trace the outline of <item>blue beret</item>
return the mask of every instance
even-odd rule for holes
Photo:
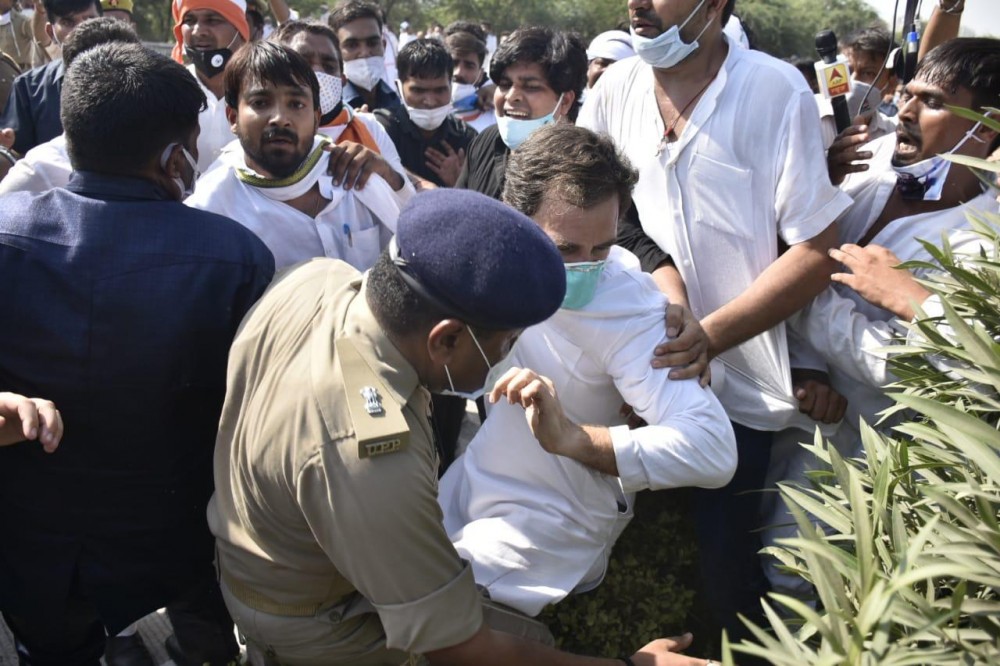
[[[400,213],[391,255],[399,273],[409,286],[433,305],[468,324],[492,330],[524,328],[546,320],[562,305],[566,287],[565,269],[561,256],[554,244],[531,219],[501,202],[472,191],[443,188],[415,195]]]

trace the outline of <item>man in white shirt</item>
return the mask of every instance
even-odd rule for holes
[[[887,367],[887,348],[909,335],[902,323],[913,319],[917,304],[929,315],[941,314],[941,303],[913,279],[934,272],[928,265],[909,271],[893,269],[903,261],[935,262],[919,240],[937,244],[944,235],[957,256],[976,256],[984,240],[971,231],[968,217],[996,211],[995,191],[985,191],[975,173],[940,156],[948,153],[984,159],[998,144],[997,132],[953,113],[948,106],[976,109],[996,105],[1000,92],[1000,39],[955,39],[935,48],[924,58],[914,79],[907,84],[899,110],[899,125],[892,159],[876,165],[864,184],[854,190],[854,205],[838,220],[841,248],[830,253],[851,271],[833,274],[834,283],[788,322],[828,360],[833,387],[848,398],[848,416],[832,440],[844,456],[860,456],[859,418],[874,426],[879,412],[893,404],[882,388],[894,379]],[[804,481],[804,472],[817,464],[794,440],[782,445],[781,463],[790,468],[780,477]],[[779,504],[766,524],[788,524],[787,512]],[[794,587],[795,580],[769,569],[771,582]],[[766,542],[788,534],[788,529],[769,529]],[[887,429],[891,422],[878,424]]]
[[[175,23],[173,30],[176,40],[172,55],[176,61],[183,64],[185,56],[191,63],[187,68],[198,81],[207,99],[206,107],[199,116],[200,132],[198,139],[198,167],[203,173],[218,158],[223,148],[235,138],[227,118],[224,96],[224,70],[234,52],[249,39],[249,26],[246,19],[246,0],[172,0],[172,13]]]
[[[372,175],[362,189],[335,187],[328,173],[330,154],[323,148],[330,139],[316,134],[320,115],[318,81],[308,62],[288,47],[268,42],[256,42],[239,51],[228,66],[226,76],[227,113],[242,150],[226,150],[215,165],[198,182],[196,190],[186,201],[191,206],[229,216],[256,233],[274,255],[276,267],[284,267],[311,258],[324,256],[342,259],[362,271],[370,267],[393,235],[399,208],[395,193],[382,176]]]
[[[496,375],[508,368],[528,368],[550,379],[566,416],[557,435],[549,439],[525,418],[524,410],[503,400],[495,405],[465,453],[443,475],[439,493],[448,533],[462,557],[471,562],[476,581],[488,591],[490,598],[532,616],[574,591],[593,589],[603,578],[612,547],[632,516],[636,491],[687,486],[718,487],[728,482],[736,466],[736,444],[729,421],[715,396],[694,379],[676,381],[649,363],[651,349],[664,340],[663,315],[667,300],[633,255],[614,245],[619,215],[628,205],[637,175],[607,138],[567,123],[542,128],[511,154],[503,200],[536,221],[561,251],[567,272],[567,294],[562,306],[549,320],[525,330]],[[630,431],[620,409],[624,400],[647,425]]]
[[[713,387],[735,426],[740,460],[734,481],[720,491],[699,491],[696,503],[704,593],[709,607],[733,640],[747,634],[736,613],[761,619],[760,596],[767,588],[757,554],[760,493],[747,493],[763,488],[772,433],[793,426],[811,431],[816,423],[801,409],[794,390],[783,321],[828,285],[832,264],[825,253],[836,239],[835,219],[851,201],[828,182],[816,104],[803,77],[791,66],[761,53],[732,46],[721,30],[733,11],[734,0],[682,0],[664,4],[649,0],[629,2],[634,47],[639,57],[611,65],[589,94],[577,124],[609,134],[640,172],[634,198],[645,244],[654,241],[661,259],[648,267],[671,301],[689,305],[708,335]]]

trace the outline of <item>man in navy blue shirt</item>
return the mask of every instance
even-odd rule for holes
[[[61,58],[23,73],[15,79],[6,106],[0,119],[0,128],[14,132],[12,149],[22,155],[35,146],[59,136],[62,132],[62,124],[60,120],[60,97],[65,67]],[[46,26],[46,32],[57,44],[62,45],[80,22],[101,16],[101,6],[99,0],[47,0],[44,4],[49,20]]]
[[[204,514],[212,489],[212,454],[224,392],[228,348],[241,320],[273,276],[273,257],[254,235],[230,219],[190,208],[180,203],[196,177],[198,114],[206,100],[196,81],[179,64],[134,44],[112,43],[85,51],[68,68],[63,91],[62,117],[73,172],[68,186],[41,194],[15,193],[0,199],[0,278],[8,300],[0,331],[0,391],[45,396],[57,404],[67,427],[58,449],[49,455],[36,445],[17,444],[0,449],[0,610],[16,639],[23,664],[97,666],[106,640],[137,619],[166,604],[222,608],[216,643],[203,652],[181,645],[194,663],[225,664],[236,658],[237,650],[214,579],[212,538]]]
[[[387,75],[385,65],[385,41],[383,35],[383,20],[381,10],[377,4],[363,0],[352,0],[339,6],[331,15],[329,21],[338,38],[343,59],[344,73],[347,80],[343,92],[343,101],[357,110],[365,106],[370,113],[378,109],[392,109],[401,105],[400,97],[386,81]]]

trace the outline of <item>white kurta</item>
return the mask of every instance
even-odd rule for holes
[[[777,237],[790,245],[808,240],[825,230],[850,203],[850,199],[829,183],[816,103],[801,74],[789,65],[759,52],[730,47],[724,64],[692,112],[679,140],[657,151],[665,128],[653,92],[653,69],[635,57],[611,65],[587,96],[577,124],[610,135],[641,174],[633,196],[645,232],[672,256],[686,285],[692,311],[700,320],[744,292],[777,258]],[[712,367],[714,389],[732,420],[758,430],[777,430],[793,426],[811,431],[816,423],[800,412],[792,391],[785,327],[783,323],[720,355]]]
[[[15,163],[8,173],[0,182],[0,195],[18,191],[43,192],[56,187],[63,187],[68,184],[72,168],[67,152],[65,134],[60,135],[29,150],[22,159]]]
[[[395,145],[384,128],[371,113],[361,113],[351,110],[352,117],[362,123],[371,135],[377,146],[382,157],[387,161],[391,168],[403,178],[404,186],[395,193],[398,205],[402,207],[415,192],[415,188],[408,177]],[[335,142],[339,139],[347,125],[320,127],[318,133],[328,136]]]
[[[610,426],[620,478],[605,475],[571,459],[546,453],[530,432],[523,408],[502,402],[491,408],[487,419],[467,449],[441,479],[439,494],[446,528],[461,555],[472,563],[476,582],[488,588],[491,598],[531,615],[575,590],[594,588],[603,577],[612,546],[632,516],[632,501],[635,491],[686,486],[719,487],[730,480],[736,465],[735,435],[714,393],[699,386],[696,380],[671,381],[667,371],[651,368],[652,349],[665,339],[664,311],[666,300],[632,254],[614,247],[593,301],[581,310],[560,309],[550,320],[524,331],[504,365],[528,367],[553,380],[567,416],[577,423]],[[651,425],[630,431],[618,412],[625,401]]]
[[[308,259],[322,256],[341,259],[362,271],[371,267],[394,233],[399,211],[395,194],[385,180],[378,176],[372,176],[363,190],[348,190],[333,186],[329,176],[319,177],[320,192],[331,201],[314,219],[285,203],[266,197],[258,188],[240,181],[234,169],[244,161],[242,151],[226,149],[218,162],[198,180],[194,193],[184,201],[187,205],[227,216],[239,222],[256,234],[273,253],[277,270]],[[329,160],[325,155],[321,161],[326,164]]]
[[[907,331],[890,312],[869,303],[849,287],[835,284],[827,288],[808,306],[788,321],[829,363],[833,387],[848,399],[848,413],[845,419],[857,436],[857,419],[862,416],[871,424],[876,413],[893,403],[881,388],[891,380],[886,361],[886,352],[879,349],[890,344],[894,336],[907,335]],[[963,206],[896,219],[888,224],[871,240],[871,244],[883,246],[891,250],[903,261],[933,261],[919,240],[940,246],[943,234],[958,255],[977,253],[984,240],[971,231],[967,215],[996,211],[997,206],[994,193],[985,192]],[[895,173],[887,169],[854,191],[855,203],[840,219],[840,243],[855,243],[865,235],[882,212],[896,184]],[[924,277],[931,271],[926,268],[912,270],[915,276]]]

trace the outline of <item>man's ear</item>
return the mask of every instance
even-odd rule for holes
[[[163,170],[169,178],[183,178],[183,165],[187,164],[187,160],[183,154],[182,145],[179,142],[172,147],[164,165]]]
[[[466,326],[463,322],[455,319],[446,319],[440,321],[433,326],[427,335],[427,349],[430,359],[437,365],[445,365],[451,362],[455,352],[459,335]]]
[[[238,114],[238,110],[228,105],[228,102],[226,105],[225,112],[227,120],[230,124],[230,130],[236,135],[238,127],[237,122]]]
[[[557,111],[558,120],[564,118],[569,122],[569,113],[576,100],[576,92],[573,90],[566,90],[562,95],[562,100]]]
[[[51,40],[55,41],[54,30],[52,24],[47,22],[44,27],[44,30],[46,34]]]
[[[996,142],[998,135],[997,131],[988,127],[985,123],[981,123],[977,129],[974,135],[984,143],[987,148],[985,152],[985,156],[990,156],[990,151],[988,148]],[[989,118],[994,119],[992,115]]]

